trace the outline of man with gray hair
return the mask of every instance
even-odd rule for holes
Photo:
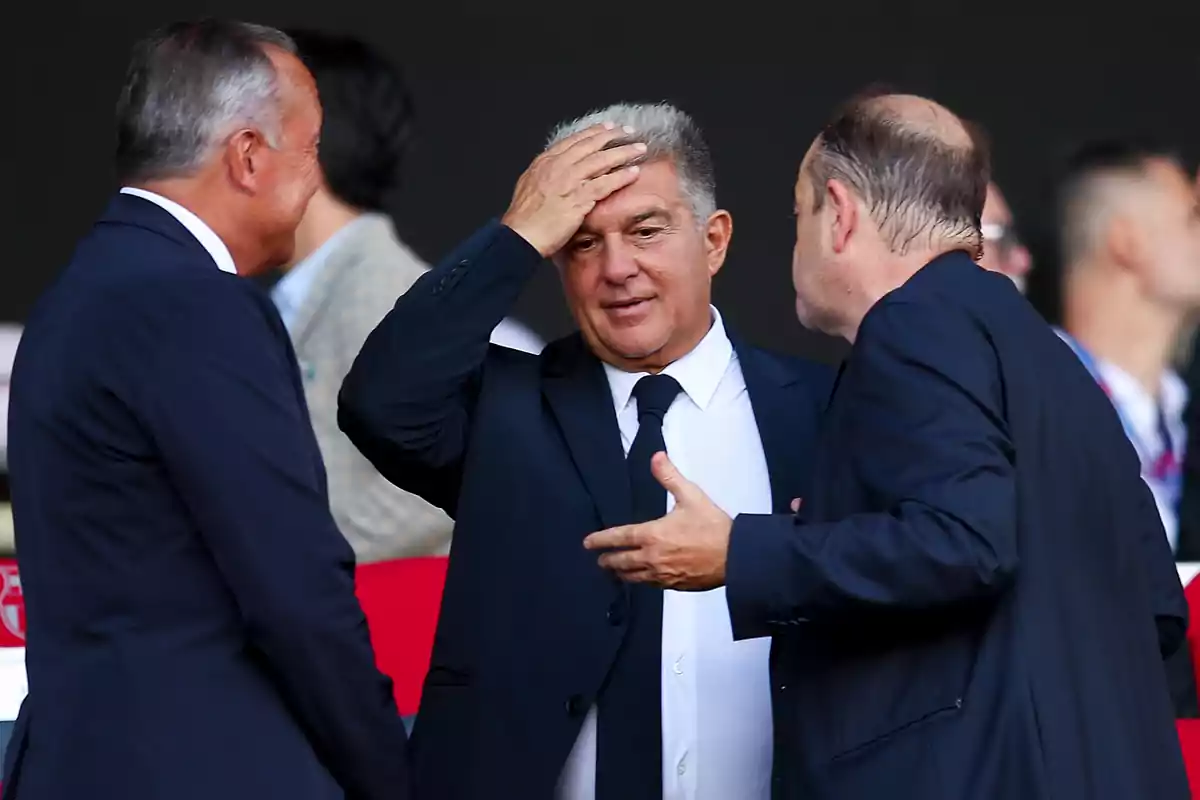
[[[775,798],[802,800],[1085,798],[1108,800],[1189,797],[1161,660],[1183,642],[1188,610],[1152,498],[1111,406],[1084,368],[1007,278],[979,269],[980,223],[989,171],[987,154],[975,131],[945,108],[922,97],[883,95],[855,99],[834,115],[804,156],[795,185],[796,238],[792,271],[799,320],[853,344],[831,400],[811,487],[794,514],[730,516],[661,455],[655,473],[676,498],[675,510],[660,520],[598,533],[586,542],[614,574],[633,584],[698,590],[724,584],[737,637],[771,635],[775,754]]]
[[[312,77],[296,57],[291,39],[272,29],[236,22],[173,23],[136,45],[117,108],[117,173],[124,186],[33,312],[19,346],[11,381],[9,454],[20,570],[27,605],[29,689],[4,763],[5,798],[60,800],[93,796],[140,800],[408,798],[405,732],[387,679],[378,672],[363,615],[355,596],[352,552],[330,517],[323,469],[286,332],[269,298],[237,275],[255,275],[290,258],[296,224],[315,188],[320,107]]]
[[[716,205],[713,164],[699,129],[686,114],[668,105],[616,105],[562,126],[518,182],[509,209],[415,283],[368,338],[340,391],[340,427],[385,476],[447,511],[457,521],[434,650],[414,731],[413,754],[418,795],[443,800],[474,800],[499,796],[569,800],[765,800],[770,796],[771,734],[766,640],[734,642],[723,590],[687,593],[623,586],[604,573],[581,544],[595,527],[658,518],[670,508],[667,494],[650,476],[650,458],[663,448],[730,513],[783,511],[804,486],[832,371],[739,342],[711,303],[711,281],[724,262],[732,231],[731,216]],[[539,357],[488,344],[489,335],[544,258],[553,258],[580,332],[548,345]]]

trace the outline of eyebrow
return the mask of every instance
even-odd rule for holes
[[[659,208],[645,211],[635,215],[627,220],[622,227],[628,227],[635,226],[653,219],[660,219],[665,222],[671,221],[671,216],[669,210]],[[590,228],[585,224],[579,228],[576,235],[595,233],[594,229]]]
[[[629,221],[628,225],[635,225],[656,218],[670,219],[670,215],[668,211],[664,209],[654,209],[637,214]]]

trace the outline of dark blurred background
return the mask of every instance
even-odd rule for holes
[[[548,3],[486,4],[449,0],[429,4],[354,0],[124,0],[116,5],[76,2],[10,5],[1,56],[7,92],[6,124],[1,125],[5,207],[0,222],[7,260],[0,292],[0,321],[21,321],[111,192],[112,108],[128,49],[137,36],[170,19],[222,14],[280,26],[302,25],[362,35],[405,66],[417,102],[418,134],[404,187],[393,205],[401,237],[431,262],[507,203],[514,182],[556,121],[619,100],[670,100],[693,114],[707,132],[717,163],[720,202],[734,214],[736,232],[729,261],[717,282],[717,301],[732,324],[752,340],[832,359],[840,349],[801,330],[794,319],[790,285],[791,191],[795,167],[821,121],[841,98],[868,84],[881,83],[934,97],[988,129],[994,149],[995,173],[1035,259],[1030,296],[1053,321],[1057,312],[1050,191],[1061,157],[1084,136],[1145,132],[1177,144],[1191,160],[1200,148],[1200,3],[1189,0],[1116,4],[1111,12],[1083,3],[978,4],[876,0],[837,4],[781,4],[764,13],[746,5]],[[570,328],[554,274],[548,269],[530,286],[516,314],[547,338]]]

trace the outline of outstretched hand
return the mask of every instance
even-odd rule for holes
[[[674,498],[675,505],[672,511],[658,520],[613,528],[592,534],[583,541],[586,549],[602,552],[598,562],[626,582],[645,583],[674,590],[708,590],[724,584],[726,558],[733,521],[699,487],[684,478],[663,452],[652,457],[651,473]]]
[[[630,163],[646,155],[646,145],[638,142],[612,146],[614,142],[628,137],[634,132],[630,127],[618,128],[611,123],[603,123],[584,130],[557,143],[536,158],[518,181],[508,210],[501,221],[520,235],[545,257],[553,256],[568,242],[597,203],[635,180],[639,167]]]

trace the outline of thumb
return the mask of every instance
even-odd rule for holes
[[[677,507],[693,502],[700,489],[683,477],[664,452],[658,452],[651,459],[651,472],[656,479],[674,498]]]
[[[794,513],[798,513],[802,504],[802,498],[796,498],[792,500],[790,505],[791,509]]]

